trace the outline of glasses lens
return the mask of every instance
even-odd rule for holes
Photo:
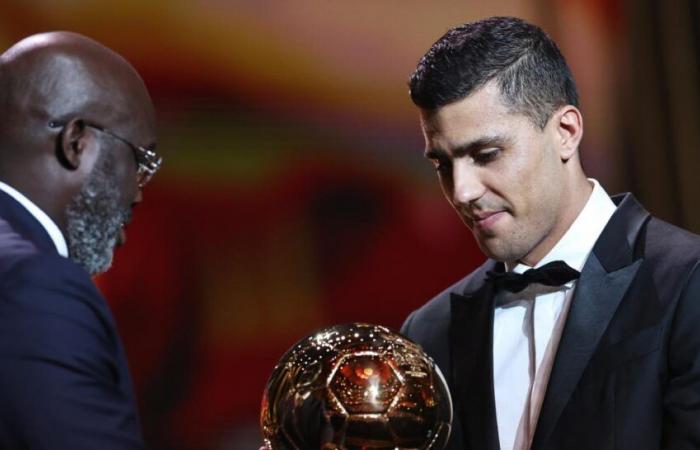
[[[142,187],[149,182],[152,177],[158,170],[162,162],[162,158],[153,151],[139,147],[134,147],[138,150],[137,153],[138,168],[137,175],[139,186]]]
[[[139,166],[137,172],[137,181],[139,188],[143,188],[150,180],[151,176],[149,174],[145,169],[144,171],[144,167],[139,164]]]

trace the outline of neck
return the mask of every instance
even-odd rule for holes
[[[17,171],[13,173],[23,173],[25,177],[20,177],[9,174],[6,175],[0,174],[0,179],[7,184],[18,191],[27,198],[39,208],[57,225],[61,232],[65,235],[66,229],[65,207],[63,205],[66,200],[60,191],[56,189],[51,189],[47,186],[52,183],[36,183],[31,180],[45,179],[46,175],[42,173],[40,177],[35,174],[33,175],[28,167],[25,171]]]
[[[571,194],[562,199],[562,209],[559,220],[557,220],[552,228],[538,244],[526,255],[518,261],[512,261],[506,262],[506,266],[509,270],[519,263],[532,267],[536,266],[553,248],[571,226],[585,206],[593,190],[593,184],[587,180],[582,173],[581,177],[577,177],[577,181],[572,185],[568,191]]]

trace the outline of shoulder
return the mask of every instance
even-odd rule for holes
[[[652,269],[656,279],[669,281],[676,279],[681,282],[688,277],[700,260],[700,236],[656,218],[651,217],[647,226],[644,245],[644,257]]]
[[[113,321],[106,304],[86,273],[73,263],[57,255],[38,255],[23,260],[3,276],[0,288],[0,402],[8,413],[0,413],[0,448],[143,448],[126,364]]]
[[[700,236],[689,231],[676,226],[654,217],[652,217],[647,225],[646,242],[646,255],[653,257],[659,257],[662,255],[667,255],[684,259],[700,259]]]
[[[450,286],[435,296],[420,308],[412,312],[405,322],[402,328],[402,332],[411,338],[411,334],[419,333],[423,330],[434,330],[438,327],[446,327],[449,325],[451,310],[451,298],[453,294],[457,294],[461,295],[470,292],[475,291],[482,285],[486,272],[494,267],[495,261],[489,260],[465,277]]]
[[[430,327],[435,324],[449,321],[451,305],[451,294],[456,293],[462,293],[466,284],[474,274],[470,274],[442,291],[427,302],[421,307],[410,314],[403,328],[407,329],[410,327],[414,329],[426,326]]]
[[[13,266],[24,259],[30,258],[40,253],[35,244],[22,236],[11,227],[11,225],[0,217],[0,275],[12,269]]]
[[[116,352],[117,340],[113,320],[106,303],[89,276],[79,265],[56,254],[35,253],[26,255],[14,263],[10,269],[0,274],[0,334],[11,333],[20,338],[5,346],[0,338],[0,353],[5,354],[16,352],[44,353],[50,350],[59,354],[74,354],[82,350],[91,352],[98,349],[101,353],[107,348]]]
[[[31,302],[33,296],[39,294],[45,299],[55,296],[101,309],[105,306],[105,302],[86,271],[80,266],[69,259],[54,253],[33,253],[20,258],[5,272],[0,273],[0,299],[10,297],[27,302]],[[67,304],[47,301],[37,301],[35,306],[42,306],[49,309],[58,308]]]
[[[410,339],[417,343],[430,355],[446,374],[449,373],[449,334],[452,311],[452,295],[467,295],[474,292],[482,286],[485,272],[494,266],[494,261],[488,261],[484,265],[438,294],[423,306],[412,313],[403,324],[401,332]]]

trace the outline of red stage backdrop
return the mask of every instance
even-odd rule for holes
[[[148,187],[128,232],[128,244],[117,251],[113,270],[97,280],[113,308],[131,363],[147,441],[152,449],[255,449],[258,443],[257,416],[263,387],[275,362],[289,346],[318,327],[361,320],[398,328],[408,313],[484,260],[470,235],[442,197],[432,167],[422,159],[422,144],[416,112],[408,99],[406,82],[419,57],[450,26],[489,15],[518,15],[541,24],[560,40],[579,79],[585,106],[593,113],[586,137],[585,161],[597,177],[614,184],[609,165],[603,164],[607,142],[615,142],[613,118],[596,115],[610,106],[616,62],[611,45],[620,26],[614,2],[499,0],[493,2],[397,0],[316,1],[102,1],[75,0],[61,2],[0,0],[0,43],[4,49],[22,37],[40,31],[67,29],[91,36],[126,56],[144,76],[159,111],[159,147],[165,158],[163,169]]]

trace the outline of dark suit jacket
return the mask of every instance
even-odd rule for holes
[[[550,377],[533,443],[533,449],[698,449],[700,443],[700,237],[651,217],[631,195],[613,198],[618,207],[588,257],[577,285]],[[493,285],[484,281],[487,270],[503,270],[502,264],[490,261],[410,315],[401,331],[419,343],[435,360],[447,378],[455,405],[454,426],[448,449],[494,450],[499,446],[494,403],[492,347],[494,304]]]
[[[143,447],[131,382],[123,350],[107,305],[87,274],[80,266],[58,254],[53,243],[40,223],[11,197],[0,191],[0,449],[139,449]]]

